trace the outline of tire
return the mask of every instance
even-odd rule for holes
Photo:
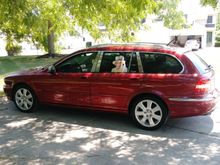
[[[159,99],[154,97],[146,96],[139,98],[133,102],[130,113],[132,119],[137,126],[144,129],[149,130],[154,130],[159,128],[166,123],[166,122],[168,118],[168,110],[164,103]]]
[[[15,88],[13,92],[13,98],[15,105],[19,111],[20,110],[22,112],[34,112],[36,110],[38,103],[37,98],[35,94],[31,88],[26,85],[20,85],[16,87]]]

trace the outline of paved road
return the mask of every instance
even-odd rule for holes
[[[0,164],[30,164],[34,163],[45,164],[92,164],[97,165],[110,164],[180,164],[219,164],[220,160],[220,104],[214,113],[210,116],[195,117],[169,120],[166,126],[156,131],[146,131],[136,128],[129,120],[127,116],[115,114],[98,113],[60,108],[48,107],[44,107],[40,109],[35,113],[24,113],[18,112],[12,103],[5,101],[0,105]]]
[[[146,131],[136,128],[129,120],[127,116],[116,114],[74,110],[54,107],[42,107],[35,113],[24,113],[18,112],[12,103],[2,98],[0,104],[0,164],[19,164],[23,165],[28,164],[90,164],[98,165],[127,164],[176,164],[205,164],[219,164],[220,160],[220,103],[217,108],[210,116],[204,116],[169,120],[167,125],[156,131]],[[215,63],[214,59],[211,63]]]

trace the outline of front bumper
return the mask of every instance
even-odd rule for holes
[[[199,98],[169,98],[168,101],[169,99],[168,107],[170,111],[170,116],[173,117],[178,117],[195,116],[208,114],[211,112],[215,109],[216,105],[220,98],[220,94],[219,90],[215,89],[213,92],[205,97]]]
[[[3,89],[6,96],[9,100],[12,100],[12,87],[8,85],[4,85]]]

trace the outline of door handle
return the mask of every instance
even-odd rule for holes
[[[134,78],[130,78],[130,80],[140,80],[140,78],[138,77],[132,77]]]
[[[81,79],[88,79],[88,77],[86,76],[82,76]]]

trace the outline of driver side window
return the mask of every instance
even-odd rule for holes
[[[86,72],[91,72],[95,58],[97,54],[97,52],[93,52],[91,53],[83,53],[72,57],[66,60],[57,66],[56,69],[57,72],[69,73]]]

